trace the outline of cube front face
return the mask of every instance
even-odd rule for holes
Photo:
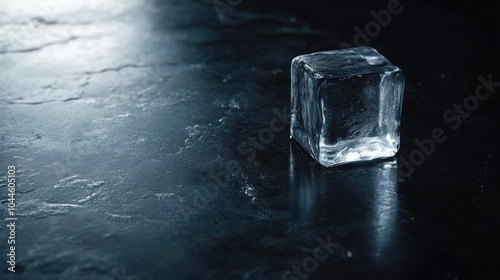
[[[382,56],[372,49],[367,47],[318,53],[300,56],[292,60],[291,111],[291,136],[315,159],[324,166],[335,166],[351,162],[369,160],[394,156],[399,148],[399,135],[402,100],[404,88],[404,78],[400,69],[392,65]]]

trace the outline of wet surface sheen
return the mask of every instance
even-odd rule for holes
[[[443,128],[449,138],[407,177],[400,173],[395,159],[323,169],[289,139],[290,62],[296,55],[338,48],[342,41],[352,44],[354,26],[362,27],[371,19],[369,10],[386,8],[386,2],[356,5],[341,1],[337,7],[323,7],[315,0],[307,10],[302,2],[273,1],[260,4],[245,0],[220,21],[211,1],[62,1],[54,6],[47,1],[0,1],[0,186],[0,217],[7,217],[7,165],[17,166],[17,274],[6,272],[6,231],[0,231],[1,279],[49,280],[54,279],[137,279],[281,279],[285,272],[313,257],[319,239],[333,243],[327,259],[319,262],[306,279],[480,279],[499,264],[498,239],[500,148],[498,134],[498,99],[495,95],[483,103],[453,130],[441,115],[475,91],[479,75],[499,80],[496,47],[489,34],[497,34],[493,26],[483,24],[489,14],[478,16],[425,2],[401,2],[406,9],[370,44],[405,71],[407,85],[404,98],[400,155],[407,159],[417,147],[413,140],[428,138],[436,127]]]

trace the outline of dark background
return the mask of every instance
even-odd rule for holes
[[[369,12],[386,9],[388,1],[243,1],[220,20],[211,1],[95,1],[61,6],[47,15],[35,1],[21,1],[17,6],[4,2],[0,11],[0,69],[0,117],[2,121],[0,144],[2,216],[6,217],[7,193],[5,173],[9,164],[17,167],[18,240],[16,274],[6,272],[6,231],[0,231],[1,279],[140,279],[283,279],[283,273],[312,256],[320,238],[338,244],[327,260],[319,263],[306,279],[499,279],[500,193],[499,99],[496,91],[453,130],[442,114],[474,93],[479,76],[499,81],[499,3],[494,1],[400,1],[404,9],[369,43],[403,71],[406,79],[399,158],[407,158],[418,148],[414,141],[429,138],[434,128],[442,128],[449,137],[408,176],[400,172],[395,159],[328,168],[320,167],[289,139],[288,125],[265,144],[258,137],[277,113],[289,110],[291,59],[300,54],[339,48],[340,43],[354,44],[355,26],[363,29],[373,18]],[[210,176],[225,171],[229,162],[240,167],[225,185]],[[206,192],[210,185],[218,192]]]

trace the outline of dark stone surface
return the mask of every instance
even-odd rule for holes
[[[396,159],[322,169],[289,139],[288,122],[290,59],[300,54],[339,48],[341,42],[353,45],[356,26],[363,29],[373,18],[369,11],[384,9],[389,1],[339,1],[326,4],[321,1],[242,1],[220,21],[211,1],[62,1],[22,1],[0,2],[0,179],[1,218],[7,217],[7,165],[17,166],[16,274],[7,272],[7,233],[3,224],[0,233],[1,279],[137,279],[279,279],[295,265],[312,265],[318,242],[333,242],[327,259],[312,267],[307,279],[498,279],[500,260],[498,240],[500,235],[499,178],[500,164],[498,90],[461,119],[443,120],[443,113],[473,95],[480,75],[500,82],[498,2],[488,1],[462,3],[400,0],[403,8],[369,43],[405,72],[407,84],[403,110],[401,158],[407,159],[417,147],[414,140],[430,138],[434,129],[443,128],[447,137],[408,177]],[[328,252],[321,249],[317,258]]]

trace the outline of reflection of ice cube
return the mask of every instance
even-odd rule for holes
[[[399,134],[401,110],[404,87],[404,79],[402,71],[373,49],[368,47],[322,52],[298,56],[292,60],[291,110],[292,114],[291,127],[291,136],[314,158],[324,166],[333,166],[351,162],[394,156],[399,147]]]

